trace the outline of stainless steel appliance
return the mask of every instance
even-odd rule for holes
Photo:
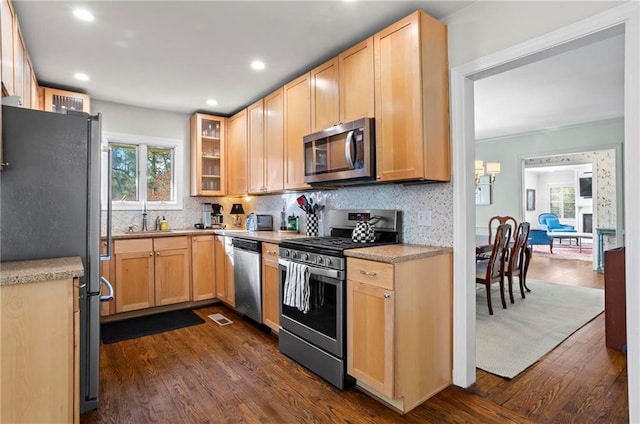
[[[0,176],[0,261],[7,261],[74,256],[81,256],[86,275],[80,280],[80,411],[85,412],[98,407],[100,326],[100,301],[110,297],[100,295],[102,284],[108,285],[112,297],[113,292],[108,281],[100,276],[101,209],[100,205],[101,128],[100,115],[92,116],[85,113],[70,111],[64,114],[2,106],[2,135],[5,161],[9,163]],[[111,202],[108,202],[106,221],[108,245],[111,246]],[[111,164],[109,156],[109,186]],[[103,258],[109,260],[109,251]],[[111,196],[109,188],[107,198]]]
[[[354,381],[346,372],[346,263],[344,250],[377,245],[398,243],[399,239],[399,210],[331,210],[328,214],[328,221],[330,228],[330,236],[284,240],[280,245],[279,270],[280,329],[279,338],[279,350],[342,390]],[[309,273],[309,302],[307,312],[295,306],[286,305],[287,276],[293,264],[302,264]],[[364,219],[371,222],[375,232],[374,241],[367,243],[352,242],[351,236],[356,224]]]
[[[375,158],[374,120],[370,118],[362,118],[357,120],[337,125],[325,130],[314,133],[303,137],[304,149],[304,182],[311,184],[347,185],[375,180]]]
[[[269,215],[256,214],[256,230],[259,231],[272,231],[273,229],[273,216]]]
[[[261,242],[253,240],[238,238],[232,238],[234,261],[235,306],[237,310],[258,323],[262,323],[262,302],[261,279]]]

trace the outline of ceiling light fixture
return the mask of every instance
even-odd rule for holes
[[[90,12],[84,9],[74,9],[73,11],[73,15],[77,18],[81,20],[90,22],[95,20],[93,19],[95,19],[94,15]]]
[[[75,73],[74,76],[77,79],[83,81],[87,81],[89,80],[89,76],[83,73]]]
[[[218,104],[218,102],[214,99],[207,99],[206,102],[207,105],[212,106],[217,106]]]
[[[251,64],[252,69],[257,70],[261,70],[265,69],[265,63],[261,61],[257,60],[255,62],[254,60]]]

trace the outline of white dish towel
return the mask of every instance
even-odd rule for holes
[[[291,307],[295,307],[304,313],[309,312],[310,308],[310,287],[309,283],[310,273],[307,265],[291,262],[290,261],[287,265],[286,279],[284,285],[283,304]]]

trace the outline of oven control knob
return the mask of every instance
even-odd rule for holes
[[[302,253],[302,259],[305,260],[309,260],[309,254],[307,253]]]
[[[294,250],[292,253],[291,251],[291,256],[292,258],[296,258],[297,256],[297,254]]]
[[[332,264],[332,260],[330,258],[326,258],[326,265],[330,265]]]
[[[290,250],[283,250],[284,255],[285,257],[289,257],[291,253]]]
[[[324,265],[325,260],[322,256],[318,256],[316,262],[320,265]]]

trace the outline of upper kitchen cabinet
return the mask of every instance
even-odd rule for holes
[[[310,72],[311,102],[311,132],[315,132],[323,130],[338,124],[340,119],[339,112],[339,82],[338,57],[333,59],[317,67]]]
[[[338,56],[310,71],[311,81],[311,132],[317,132],[331,127],[337,124],[346,122],[365,117],[373,117],[375,112],[374,107],[374,59],[373,36],[347,50]]]
[[[262,194],[282,191],[284,186],[284,90],[281,88],[248,107],[249,122],[249,194]]]
[[[43,110],[59,113],[65,113],[68,110],[84,111],[82,112],[90,113],[90,97],[85,94],[45,87],[43,89],[43,101],[44,103]]]
[[[445,25],[421,11],[417,11],[374,35],[376,145],[377,179],[384,182],[418,180],[449,181],[451,177],[449,129],[449,103],[447,49],[447,34]]]
[[[14,50],[16,46],[16,38],[15,23],[16,25],[15,14],[10,0],[2,0],[0,8],[0,12],[1,18],[0,22],[1,26],[2,50],[2,75],[3,95],[10,95],[15,94],[14,77]]]
[[[310,73],[307,73],[294,80],[284,86],[284,189],[307,189],[311,187],[304,182],[304,160],[303,137],[311,132],[310,87]]]
[[[216,116],[197,113],[192,115],[190,123],[191,133],[191,196],[220,196],[226,194],[225,185],[225,161],[224,140],[226,119]]]
[[[340,122],[346,122],[365,117],[374,117],[375,112],[374,107],[374,46],[373,37],[370,37],[342,53],[338,56],[339,72],[339,78]]]
[[[259,100],[247,108],[248,124],[248,192],[253,194],[257,193],[261,193],[265,191],[264,178],[264,99]]]
[[[227,182],[228,180],[227,194],[231,196],[240,195],[246,195],[248,191],[247,182],[247,177],[248,173],[247,166],[247,145],[248,141],[247,128],[247,109],[244,109],[228,119],[227,138],[227,159],[228,167]]]

